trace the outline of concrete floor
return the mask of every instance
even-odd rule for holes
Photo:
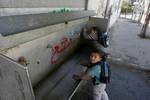
[[[115,24],[113,28],[110,31],[110,45],[105,51],[109,52],[114,58],[122,60],[124,62],[134,64],[143,69],[149,69],[150,71],[150,44],[150,39],[142,39],[137,35],[140,33],[142,26],[140,26],[136,23],[132,22],[131,20],[123,19],[119,19]],[[150,36],[150,26],[147,31],[147,35],[148,33]]]
[[[34,88],[34,92],[35,94],[36,100],[67,100],[78,84],[80,82],[78,82],[73,79],[72,78],[73,74],[78,73],[79,73],[83,70],[85,69],[80,65],[81,60],[82,62],[83,57],[87,56],[82,54],[77,54],[75,55],[74,55],[67,61],[62,64],[59,68],[54,71],[53,72],[53,73],[49,75],[43,80]]]
[[[150,100],[150,94],[149,96],[150,90],[150,83],[146,81],[150,79],[150,77],[147,77],[147,73],[144,71],[138,69],[130,68],[130,66],[126,66],[115,62],[111,63],[113,62],[110,63],[111,67],[111,71],[112,75],[111,77],[111,81],[108,85],[107,83],[107,88],[106,90],[109,96],[110,100]],[[93,100],[92,97],[92,86],[90,81],[86,81],[88,82],[83,82],[83,83],[76,92],[71,100]]]

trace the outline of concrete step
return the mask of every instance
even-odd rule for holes
[[[34,91],[35,93],[36,100],[67,100],[74,90],[78,84],[78,82],[72,79],[73,74],[78,73],[79,73],[83,70],[85,69],[80,65],[80,61],[81,62],[84,57],[85,59],[85,55],[81,54],[76,54],[78,55],[75,55],[70,59],[66,62],[60,67],[50,75],[42,81],[41,81],[39,85],[35,87]]]

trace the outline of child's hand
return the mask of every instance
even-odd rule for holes
[[[85,67],[90,67],[91,65],[92,64],[87,64],[81,63],[80,65],[84,66]]]
[[[80,76],[78,75],[73,75],[73,77],[72,78],[78,81],[81,80]]]
[[[81,65],[87,67],[89,67],[91,64],[90,63],[86,61],[85,63],[85,61],[80,64]]]

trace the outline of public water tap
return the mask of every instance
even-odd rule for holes
[[[24,56],[22,56],[18,58],[17,62],[22,65],[25,66],[29,65],[29,63]]]

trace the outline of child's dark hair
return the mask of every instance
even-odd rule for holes
[[[99,50],[95,49],[94,51],[93,49],[91,53],[98,53],[99,55],[102,59],[102,60],[106,60],[108,55],[110,55],[106,53],[101,51],[101,53]]]
[[[98,32],[99,30],[97,26],[94,26],[90,29],[96,31]]]
[[[103,53],[96,49],[95,49],[91,51],[91,54],[94,53],[100,54],[99,55],[102,59],[103,55]]]

